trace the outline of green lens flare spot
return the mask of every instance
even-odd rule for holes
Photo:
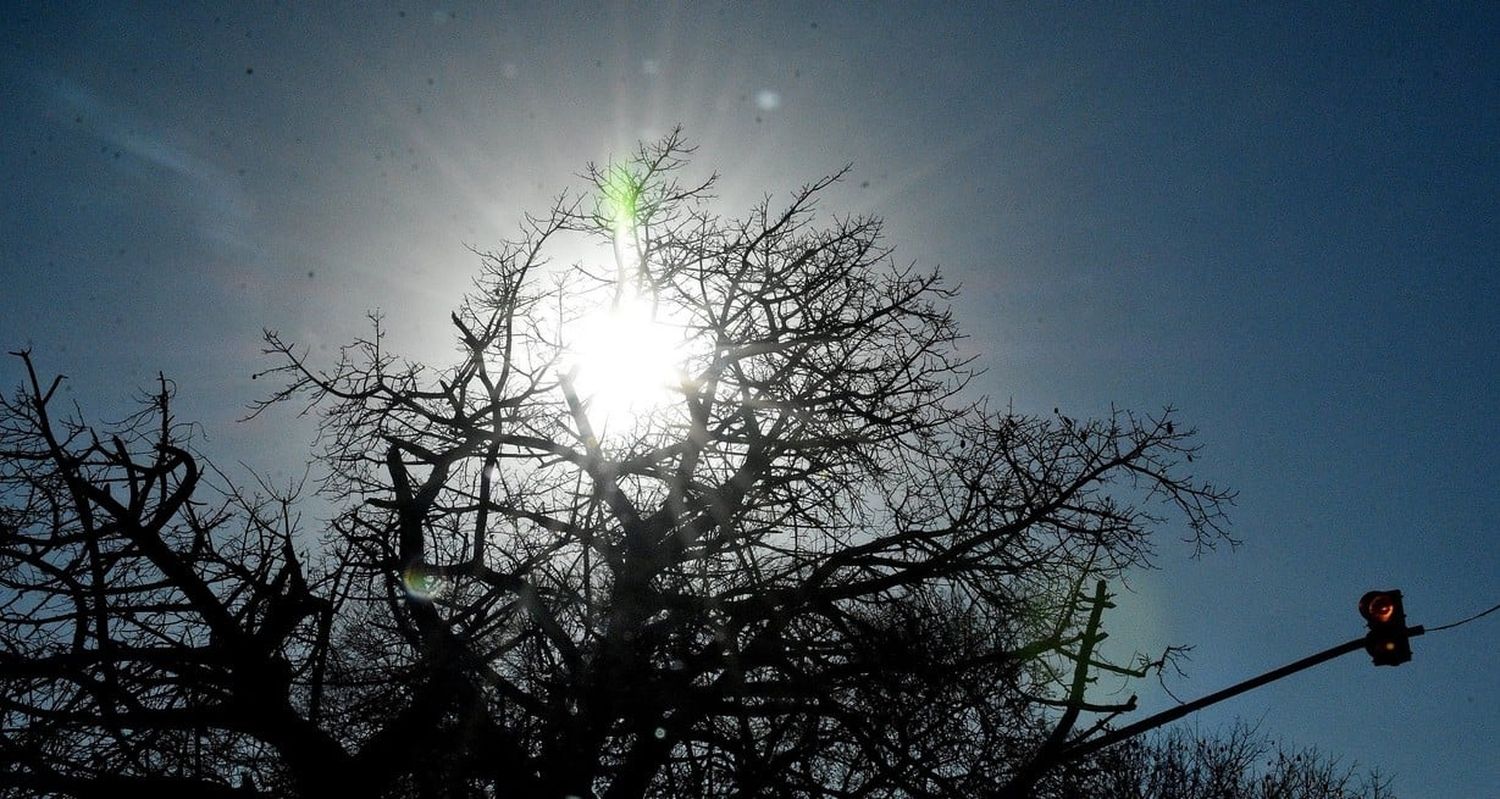
[[[446,587],[446,582],[439,576],[420,566],[410,566],[402,572],[402,588],[409,598],[421,601],[430,601],[441,595]]]
[[[602,205],[605,213],[617,231],[629,229],[636,224],[638,209],[638,203],[643,187],[642,181],[627,168],[620,166],[612,166],[607,171],[602,188],[603,194]]]

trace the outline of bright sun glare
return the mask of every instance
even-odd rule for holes
[[[574,387],[587,408],[590,422],[598,436],[632,426],[636,419],[670,402],[673,386],[678,383],[679,337],[671,326],[654,317],[652,304],[642,297],[625,295],[611,307],[603,307],[577,321],[571,349],[573,357],[567,368],[575,370]]]

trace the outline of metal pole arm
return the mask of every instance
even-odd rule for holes
[[[1065,749],[1054,762],[1059,764],[1081,759],[1110,746],[1161,726],[1208,706],[1327,661],[1365,647],[1369,639],[1365,635],[1265,673],[1188,703],[1155,714],[1091,740],[1082,741]],[[1422,626],[1406,628],[1408,637],[1420,636],[1426,631]]]

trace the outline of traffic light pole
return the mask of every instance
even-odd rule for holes
[[[1366,648],[1368,635],[1344,643],[1265,673],[1196,700],[1153,715],[1094,739],[1078,743],[1064,750],[1055,762],[1059,764],[1081,759],[1112,745],[1157,728],[1213,704],[1357,650]],[[1426,630],[1420,626],[1406,628],[1407,635],[1413,637],[1422,635]]]

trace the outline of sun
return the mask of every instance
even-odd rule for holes
[[[574,389],[587,410],[590,423],[601,438],[607,431],[620,432],[632,426],[639,418],[668,404],[680,382],[680,331],[658,317],[651,301],[638,296],[623,295],[616,302],[577,319],[568,369],[573,375]]]

